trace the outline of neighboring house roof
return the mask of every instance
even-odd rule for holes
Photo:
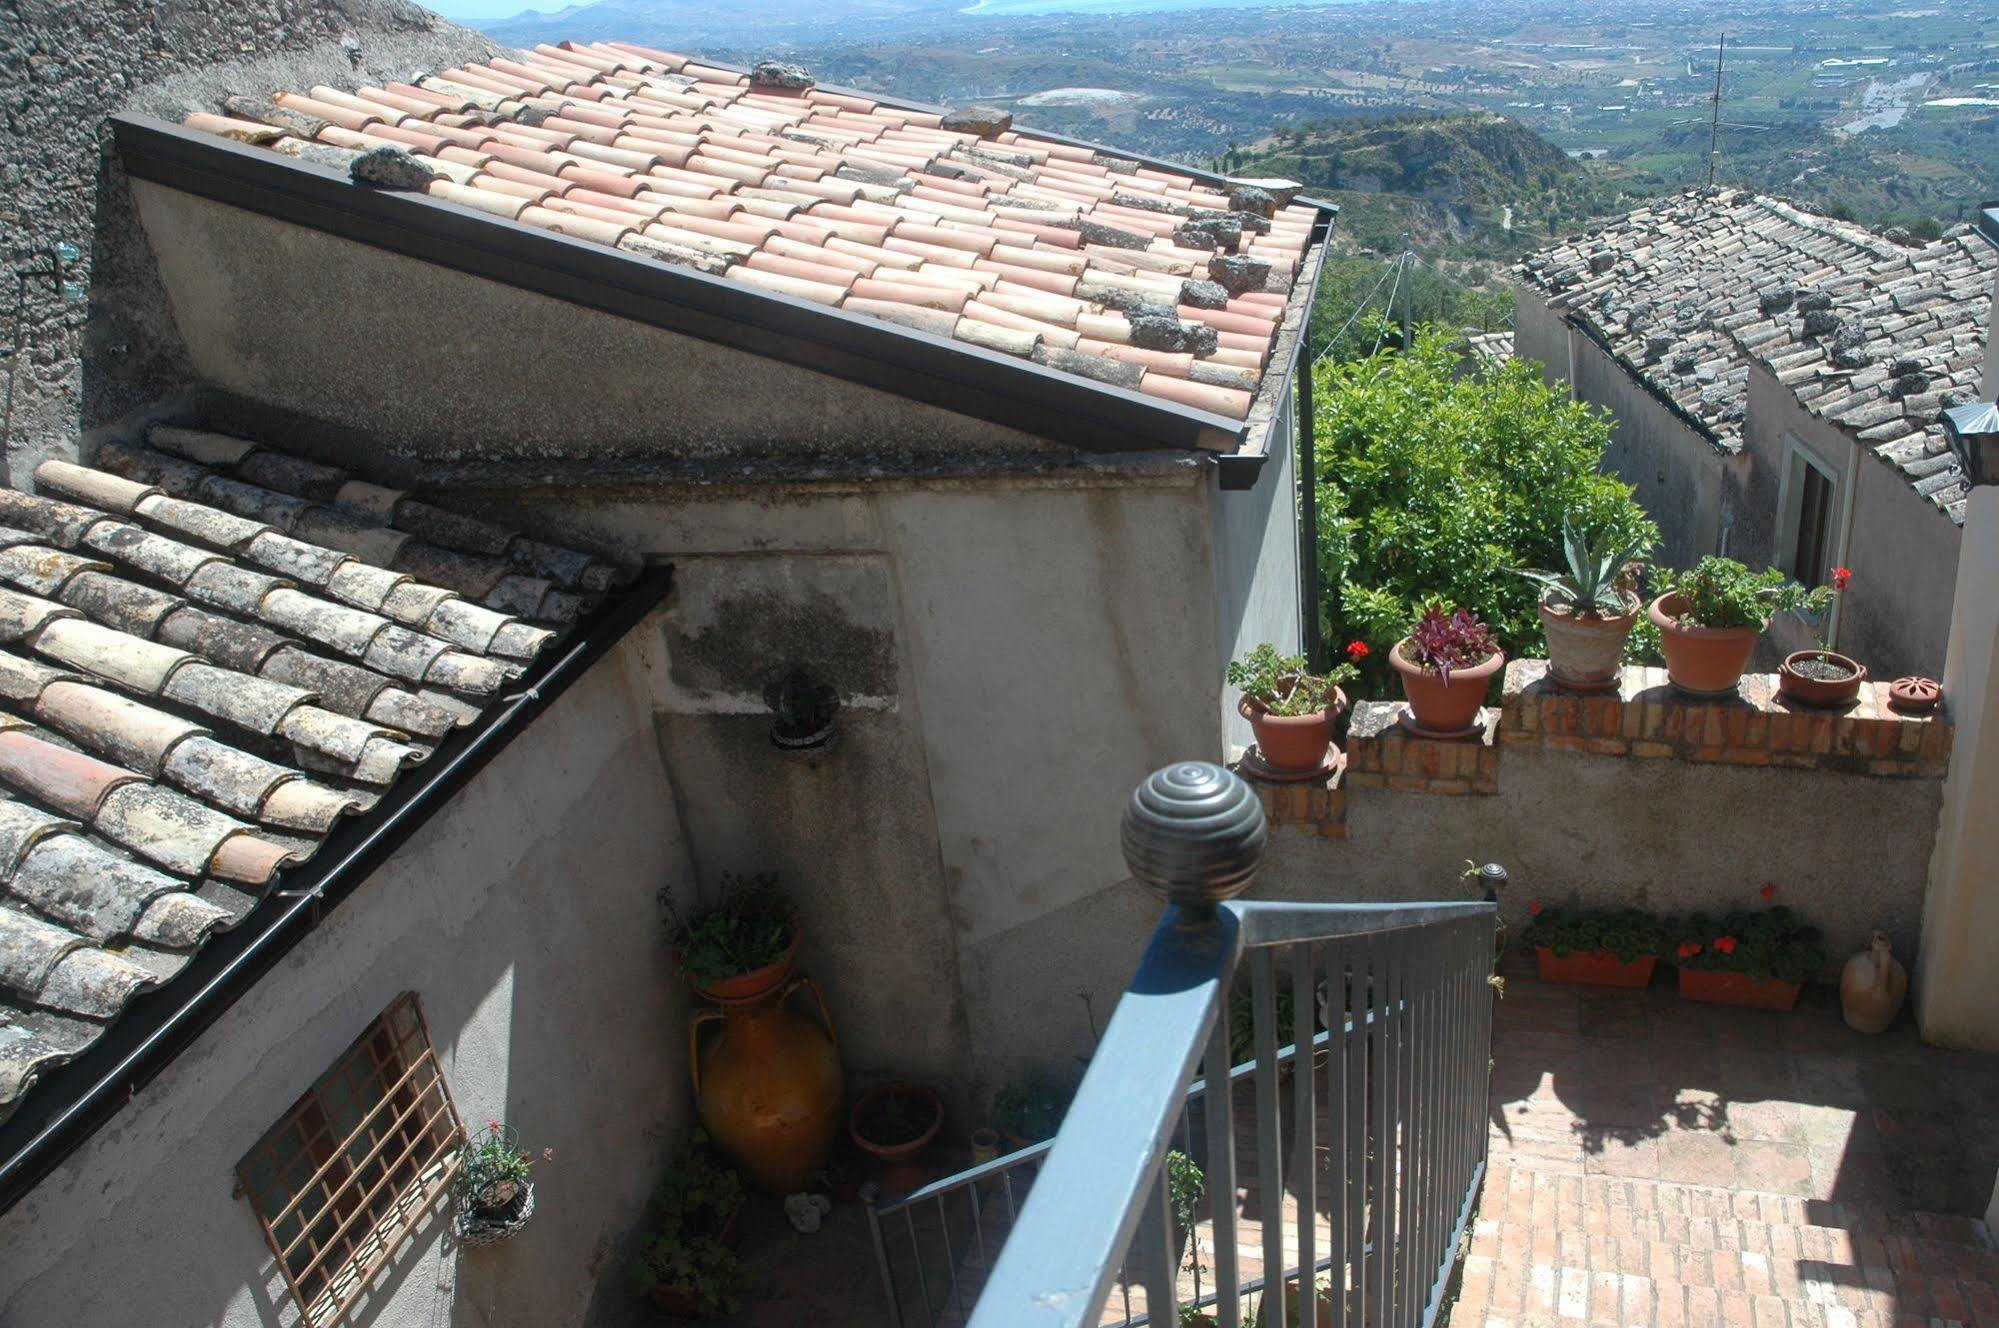
[[[1999,264],[1993,245],[1965,227],[1929,244],[1909,245],[1753,192],[1690,190],[1627,214],[1595,232],[1529,256],[1515,271],[1525,283],[1547,293],[1549,306],[1585,328],[1637,379],[1725,451],[1739,450],[1750,364],[1764,360],[1812,411],[1854,430],[1923,493],[1955,517],[1961,512],[1962,488],[1954,479],[1936,417],[1954,393],[1975,391]]]
[[[40,495],[0,489],[0,1120],[11,1115],[43,1072],[88,1050],[138,993],[172,982],[213,934],[242,922],[347,817],[366,818],[395,780],[459,728],[476,722],[588,607],[627,576],[618,568],[253,442],[158,425],[145,443],[106,443],[93,469],[51,460],[35,472]]]
[[[349,170],[384,183],[785,296],[880,319],[1238,421],[1247,418],[1321,210],[1257,188],[1119,158],[1061,139],[1011,130],[1011,116],[990,109],[947,113],[814,87],[799,69],[763,66],[749,74],[626,43],[566,43],[384,86],[276,92],[267,103],[233,96],[222,114],[191,114],[187,126]],[[353,163],[363,152],[408,152],[420,167]]]

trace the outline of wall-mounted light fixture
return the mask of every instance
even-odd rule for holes
[[[773,745],[785,750],[803,750],[824,746],[833,738],[839,702],[835,688],[817,679],[801,667],[794,666],[764,688],[764,697],[773,715],[771,738]]]

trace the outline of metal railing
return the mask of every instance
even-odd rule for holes
[[[1290,1328],[1427,1328],[1436,1319],[1483,1171],[1495,908],[1489,903],[1387,905],[1221,902],[1249,885],[1263,852],[1263,817],[1253,793],[1220,767],[1193,762],[1161,771],[1136,793],[1125,821],[1126,856],[1135,876],[1171,901],[1091,1061],[1088,1072],[972,1307],[970,1328],[1083,1328],[1116,1322],[1178,1325],[1189,1310],[1224,1328]],[[1207,1198],[1192,1224],[1174,1212],[1165,1158],[1177,1135],[1198,1142]],[[1229,999],[1242,961],[1247,960],[1255,1058],[1238,1076],[1230,1054]],[[1296,1031],[1322,1024],[1283,1082],[1278,992],[1288,987]],[[1136,1269],[1144,1313],[1104,1314],[1121,1276]],[[1195,1094],[1199,1130],[1187,1113],[1201,1066],[1231,1091]],[[1237,1214],[1238,1182],[1249,1186],[1249,1206]],[[1242,1241],[1252,1213],[1260,1229],[1254,1242]],[[1238,1177],[1238,1148],[1254,1153]],[[1183,1267],[1212,1282],[1186,1284]]]

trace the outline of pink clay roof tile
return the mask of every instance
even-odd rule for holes
[[[295,156],[340,164],[385,146],[409,153],[438,176],[427,188],[434,197],[652,259],[724,275],[744,285],[1003,351],[1088,380],[1130,386],[1101,346],[1191,348],[1191,354],[1147,364],[1151,395],[1240,420],[1247,417],[1319,213],[1287,197],[1157,168],[1011,128],[1011,117],[953,116],[817,87],[795,88],[631,43],[563,43],[382,87],[288,89],[271,95],[268,125],[245,116],[256,104],[232,97],[230,114],[191,113],[188,127]],[[1203,381],[1194,370],[1226,348],[1231,378]]]

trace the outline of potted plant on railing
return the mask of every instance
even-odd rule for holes
[[[534,1188],[530,1177],[536,1159],[522,1148],[517,1132],[495,1119],[468,1146],[456,1180],[458,1206],[454,1226],[460,1245],[479,1246],[496,1243],[514,1235],[526,1225],[534,1213]],[[540,1161],[553,1161],[553,1149],[543,1148]]]
[[[1533,920],[1523,939],[1536,950],[1538,975],[1544,981],[1640,988],[1650,985],[1658,959],[1665,953],[1674,933],[1668,922],[1640,909],[1581,911],[1544,908],[1537,899],[1527,905]]]
[[[1851,582],[1852,572],[1844,566],[1830,569],[1827,591],[1827,607],[1821,611],[1814,633],[1817,649],[1795,652],[1785,658],[1779,670],[1779,692],[1796,703],[1814,707],[1840,708],[1850,705],[1857,699],[1860,686],[1867,678],[1867,668],[1851,658],[1831,650],[1825,636],[1825,625],[1830,619],[1830,602],[1845,590]]]
[[[1390,651],[1390,662],[1401,678],[1417,732],[1427,737],[1462,737],[1474,732],[1490,679],[1504,666],[1505,658],[1490,627],[1469,610],[1460,607],[1448,614],[1434,605],[1426,610],[1409,635],[1398,641]]]
[[[1635,625],[1641,602],[1634,588],[1645,546],[1614,547],[1609,531],[1587,542],[1565,517],[1563,531],[1566,572],[1514,569],[1543,588],[1537,606],[1547,639],[1550,680],[1575,690],[1599,691],[1616,688],[1621,676],[1624,647]]]
[[[931,1179],[918,1158],[941,1131],[944,1104],[936,1092],[924,1085],[900,1082],[880,1086],[863,1095],[855,1104],[849,1118],[849,1134],[856,1145],[885,1165],[881,1189],[885,1197],[894,1197],[914,1189]]]
[[[993,1106],[994,1122],[1012,1152],[1016,1152],[1054,1137],[1066,1112],[1070,1095],[1044,1076],[1035,1076],[1006,1085],[995,1095]]]
[[[1665,590],[1648,606],[1648,618],[1658,629],[1670,679],[1676,688],[1697,696],[1733,696],[1749,662],[1757,640],[1775,613],[1786,608],[1822,613],[1831,601],[1829,587],[1807,590],[1774,567],[1757,573],[1736,560],[1710,555],[1684,573],[1664,573]]]
[[[758,873],[746,877],[724,872],[716,903],[684,911],[677,908],[666,888],[659,893],[665,911],[667,936],[688,979],[702,996],[719,1003],[748,1001],[781,986],[791,975],[801,937],[795,908],[774,873]]]
[[[660,1314],[675,1318],[706,1319],[735,1311],[737,1300],[733,1289],[741,1268],[736,1249],[745,1190],[738,1173],[720,1164],[703,1131],[695,1130],[688,1145],[674,1157],[649,1206],[650,1232],[634,1269],[634,1282]]]
[[[1282,655],[1267,641],[1226,667],[1227,681],[1243,692],[1237,708],[1251,726],[1262,768],[1258,773],[1277,778],[1302,779],[1327,773],[1334,725],[1348,700],[1338,684],[1354,677],[1358,671],[1351,663],[1341,664],[1322,676],[1310,673],[1303,655]]]
[[[1696,913],[1684,920],[1681,939],[1674,952],[1680,995],[1689,1000],[1766,1009],[1788,1010],[1794,1008],[1802,984],[1820,974],[1827,965],[1827,954],[1819,929],[1806,923],[1788,908],[1778,904],[1760,912],[1732,911],[1717,919]],[[1775,887],[1765,887],[1766,898]]]

